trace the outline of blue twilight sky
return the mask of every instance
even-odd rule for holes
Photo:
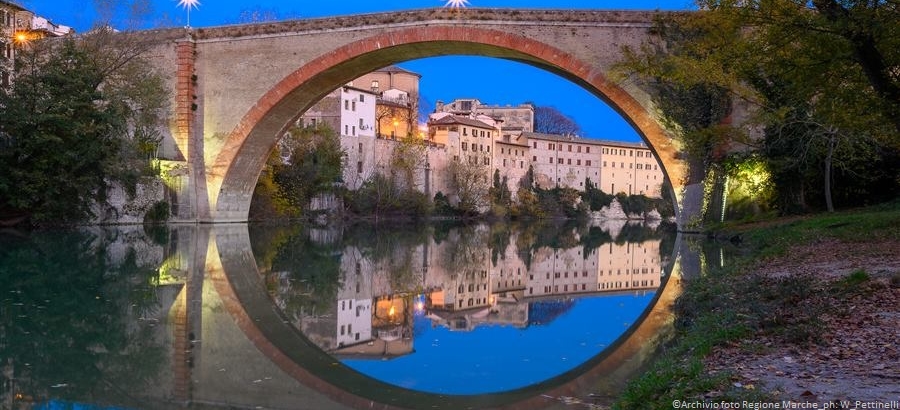
[[[597,98],[572,83],[553,74],[530,66],[498,59],[466,56],[448,56],[409,61],[398,65],[423,75],[419,90],[430,107],[439,99],[447,102],[457,98],[479,98],[483,103],[495,105],[516,105],[529,100],[539,106],[553,106],[574,119],[582,128],[586,137],[617,140],[638,141],[639,137],[621,117]],[[190,26],[203,27],[242,23],[252,13],[280,19],[310,18],[411,9],[443,7],[447,0],[344,0],[340,1],[282,0],[199,0],[199,6],[190,12]],[[80,32],[88,30],[99,18],[94,4],[103,3],[117,4],[116,12],[111,18],[115,26],[151,28],[184,26],[187,22],[187,13],[177,0],[150,0],[150,8],[140,23],[130,23],[125,20],[132,0],[18,0],[23,6],[56,23],[73,27]],[[572,9],[682,10],[694,8],[693,2],[686,0],[469,0],[469,7]],[[472,65],[479,66],[478,80],[467,79],[462,85],[446,80],[459,76],[455,67]],[[521,84],[540,84],[533,89],[523,88]]]

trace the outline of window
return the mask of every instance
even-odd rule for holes
[[[352,126],[352,135],[354,135],[355,137],[356,133],[356,126],[354,126],[356,125]]]
[[[361,153],[363,152],[363,145],[362,143],[358,143],[358,152]]]
[[[633,150],[629,150],[629,156],[633,156],[634,153]]]
[[[555,145],[553,144],[549,144],[549,148],[550,150],[554,150],[555,149]]]
[[[352,102],[352,106],[351,110],[354,111],[356,111],[356,102],[354,99]]]
[[[361,102],[365,102],[365,96],[364,94],[360,94],[359,97],[359,101]]]
[[[462,142],[461,145],[461,147],[463,151],[467,151],[467,144],[468,146],[467,142]]]
[[[349,110],[349,100],[345,100],[344,103],[344,108],[345,110]]]
[[[359,129],[362,130],[364,129],[364,125],[363,120],[361,117],[359,120]]]
[[[591,167],[591,160],[586,160],[585,163],[585,165],[589,167],[590,165]]]
[[[582,147],[580,146],[577,147],[577,152],[580,153],[581,153],[582,149]]]
[[[363,170],[363,163],[362,161],[358,161],[357,164],[357,172],[361,174]]]
[[[558,158],[557,161],[558,164],[562,164],[563,163],[563,159],[562,158]]]
[[[463,132],[463,136],[468,136],[467,130],[468,129],[464,127],[462,128]]]
[[[585,153],[590,153],[590,147],[585,147]]]
[[[344,135],[349,135],[349,126],[347,125],[345,125]]]
[[[643,152],[638,151],[637,153],[637,157],[643,157]]]
[[[537,157],[535,156],[534,155],[532,161],[535,162],[537,162]]]
[[[567,159],[567,165],[571,165],[572,163],[571,158]]]
[[[507,161],[504,157],[503,162],[503,166],[506,167],[507,165]]]
[[[537,149],[537,143],[535,140],[533,143],[533,148]]]
[[[575,162],[577,163],[575,164],[580,166],[581,164],[581,160],[579,159]]]
[[[572,152],[572,145],[570,144],[568,144],[568,152]]]

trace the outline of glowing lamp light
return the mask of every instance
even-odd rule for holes
[[[197,8],[200,4],[199,0],[178,0],[178,6],[185,8],[187,13],[187,27],[190,27],[190,12],[191,8]]]
[[[444,7],[448,7],[452,8],[457,9],[464,7],[465,7],[469,4],[468,0],[449,0],[446,2]]]
[[[19,32],[15,34],[15,41],[19,43],[24,43],[28,41],[29,37],[27,33],[23,32]]]
[[[416,310],[419,311],[423,311],[425,307],[424,303],[421,301],[417,301],[415,305]]]
[[[391,306],[390,311],[389,309],[388,315],[392,317],[395,315],[395,307],[393,306]]]

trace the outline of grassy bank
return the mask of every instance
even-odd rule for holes
[[[732,249],[734,260],[699,277],[686,280],[683,294],[676,303],[676,336],[644,375],[631,383],[614,407],[622,409],[671,408],[674,400],[700,401],[771,401],[785,398],[762,379],[756,384],[739,378],[736,368],[741,364],[728,362],[719,368],[710,365],[711,357],[724,349],[747,356],[770,351],[786,346],[799,352],[829,342],[821,337],[835,322],[854,314],[844,306],[854,304],[874,305],[868,299],[877,292],[900,286],[900,270],[885,271],[869,261],[885,259],[884,252],[900,241],[900,202],[888,205],[841,213],[780,219],[743,225],[726,226],[717,230],[716,236],[739,243]],[[779,265],[796,258],[804,249],[809,260],[817,260],[817,253],[847,248],[872,250],[870,259],[862,252],[854,270],[830,276],[804,273],[794,264]]]

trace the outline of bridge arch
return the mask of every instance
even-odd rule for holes
[[[435,24],[404,28],[377,34],[349,43],[304,64],[278,82],[255,103],[227,136],[221,149],[212,163],[207,165],[206,185],[209,193],[209,215],[199,215],[213,222],[246,220],[253,191],[266,159],[280,136],[303,112],[332,90],[364,74],[388,65],[414,59],[450,55],[473,55],[505,59],[525,63],[559,75],[579,85],[609,105],[630,123],[658,158],[674,191],[676,215],[681,228],[685,217],[682,193],[688,166],[678,157],[678,149],[670,136],[649,111],[626,89],[610,80],[602,69],[549,44],[522,35],[493,29],[443,24]]]
[[[679,235],[669,259],[676,262],[665,266],[659,289],[644,311],[624,333],[605,350],[576,367],[552,378],[512,390],[480,394],[442,394],[413,390],[384,382],[351,369],[320,349],[292,324],[274,303],[260,274],[251,244],[249,230],[246,224],[231,224],[208,229],[206,236],[206,252],[197,255],[203,262],[204,274],[221,300],[224,309],[240,330],[258,351],[291,378],[334,401],[355,409],[371,409],[394,410],[418,408],[450,409],[471,408],[514,409],[543,409],[556,408],[556,398],[584,396],[585,392],[600,392],[611,376],[628,379],[637,374],[661,342],[667,338],[673,324],[671,309],[675,299],[681,293],[682,261],[685,255]]]

